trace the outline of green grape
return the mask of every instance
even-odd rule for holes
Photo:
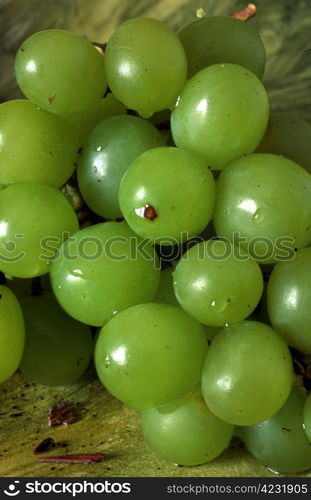
[[[202,367],[207,347],[207,341],[202,326],[190,317],[179,308],[165,304],[148,303],[136,305],[121,312],[111,319],[102,329],[97,342],[95,352],[95,363],[98,375],[101,381],[110,392],[117,398],[137,410],[143,410],[177,401],[195,389],[199,382]]]
[[[79,321],[95,326],[101,326],[116,313],[136,304],[152,301],[158,287],[160,276],[157,256],[153,247],[136,236],[125,223],[105,222],[88,227],[78,232],[64,243],[53,262],[51,268],[51,279],[53,290],[58,300],[67,313]]]
[[[23,182],[41,184],[47,184],[53,187],[58,187],[65,183],[73,172],[78,142],[76,136],[63,118],[45,112],[39,109],[33,104],[26,100],[11,100],[0,105],[0,183],[5,185],[15,182]]]
[[[48,186],[31,184],[13,184],[0,192],[0,270],[12,276],[22,278],[28,278],[42,275],[49,271],[50,263],[63,240],[78,229],[78,220],[70,204],[61,192]]]
[[[173,284],[173,274],[174,268],[168,268],[161,271],[160,280],[159,286],[154,300],[156,302],[168,304],[176,306],[179,306],[179,304],[174,291]]]
[[[126,109],[110,92],[106,97],[99,99],[95,106],[78,112],[71,115],[66,118],[70,125],[75,130],[80,146],[83,147],[89,136],[93,128],[100,122],[112,116],[126,115]]]
[[[308,440],[311,442],[311,394],[309,393],[304,403],[303,412],[303,426]]]
[[[128,21],[119,26],[108,42],[105,53],[105,67],[108,84],[116,98],[128,107],[137,111],[142,116],[148,118],[155,112],[168,108],[172,108],[185,82],[187,73],[187,65],[185,52],[177,35],[163,22],[149,18],[136,18]]]
[[[229,241],[210,240],[196,245],[186,252],[177,265],[174,274],[174,286],[177,299],[186,312],[202,323],[212,326],[223,326],[229,323],[235,323],[249,316],[258,304],[263,291],[263,278],[259,265],[244,252],[237,253],[238,249],[233,246]]]
[[[196,20],[185,26],[178,34],[186,53],[188,62],[188,73],[189,77],[208,66],[220,63],[229,63],[238,64],[248,69],[261,78],[263,74],[265,65],[265,49],[262,41],[254,29],[248,24],[232,17],[218,16],[207,16]]]
[[[164,141],[159,131],[148,122],[135,116],[114,116],[100,122],[94,129],[89,137],[80,159],[78,167],[78,181],[80,190],[86,202],[93,211],[106,218],[116,218],[122,216],[118,199],[119,186],[122,178],[129,165],[141,154],[148,149],[164,146]]]
[[[305,248],[297,252],[293,260],[281,262],[277,263],[270,277],[268,287],[268,311],[270,320],[272,325],[284,339],[288,344],[305,353],[311,354],[311,290],[310,286],[311,280],[311,248]]]
[[[212,460],[221,454],[228,446],[233,434],[233,427],[232,425],[222,421],[213,414],[206,405],[199,390],[196,391],[178,404],[172,405],[166,405],[160,408],[153,408],[146,411],[141,414],[141,419],[142,431],[145,439],[152,450],[161,457],[170,462],[181,465],[198,465]]]
[[[74,383],[82,375],[89,365],[93,349],[93,342],[90,328],[74,320],[64,312],[52,295],[42,295],[24,298],[21,303],[25,321],[26,335],[25,348],[20,368],[24,376],[30,381],[49,386],[56,386]]]
[[[212,215],[214,204],[214,196],[215,186],[212,174],[202,160],[190,152],[171,147],[163,147],[149,150],[142,154],[130,165],[123,178],[120,186],[119,197],[120,206],[124,217],[131,228],[142,237],[147,237],[160,244],[167,245],[178,243],[200,233],[208,223]]]
[[[303,428],[303,408],[306,397],[303,390],[295,388],[282,408],[271,418],[256,425],[240,429],[239,433],[246,447],[250,452],[255,457],[272,470],[283,473],[296,473],[305,471],[311,467],[311,447],[308,441]]]
[[[214,65],[202,70],[189,80],[182,92],[171,117],[171,127],[174,141],[178,147],[192,151],[200,155],[213,170],[221,170],[230,162],[254,151],[261,140],[267,126],[269,111],[269,104],[267,94],[260,80],[252,73],[241,66],[227,63]]]
[[[291,356],[286,344],[271,327],[262,323],[251,321],[243,321],[243,322],[228,326],[216,335],[209,348],[202,373],[202,392],[207,405],[214,414],[223,420],[236,425],[253,425],[270,417],[276,413],[285,402],[291,390],[293,381],[293,372]]]
[[[156,302],[164,303],[176,306],[180,306],[175,294],[173,284],[173,274],[174,268],[168,268],[161,271],[160,283],[154,300]],[[205,332],[208,340],[211,341],[219,331],[219,328],[205,325],[202,325]]]
[[[275,114],[271,115],[267,129],[263,138],[257,149],[257,152],[278,154],[286,157],[299,164],[311,173],[311,125],[294,113],[283,113],[281,114]]]
[[[311,238],[311,176],[301,167],[290,160],[277,155],[265,154],[254,154],[235,161],[222,172],[217,183],[217,194],[214,215],[214,225],[218,235],[240,243],[255,259],[264,263],[270,263],[290,257],[293,253],[293,248],[301,248],[307,245]]]
[[[15,372],[18,367],[23,354],[24,347],[25,333],[24,323],[22,311],[20,305],[13,292],[6,286],[0,284],[0,368],[0,383],[4,382],[7,379]]]
[[[15,61],[15,72],[17,81],[22,91],[31,101],[44,110],[56,114],[66,116],[91,107],[97,103],[99,99],[105,92],[107,87],[106,83],[104,65],[104,58],[91,43],[81,36],[64,30],[52,29],[34,33],[22,44],[17,53]]]

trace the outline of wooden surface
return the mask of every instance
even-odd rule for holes
[[[93,477],[118,476],[168,476],[172,477],[189,476],[255,476],[264,477],[273,475],[241,448],[231,449],[213,462],[199,467],[176,467],[157,458],[143,442],[137,414],[110,396],[96,379],[92,370],[78,385],[63,388],[53,389],[27,384],[18,373],[0,388],[0,476],[89,476]],[[13,60],[16,49],[24,38],[34,31],[50,27],[67,27],[98,41],[106,41],[116,25],[124,20],[139,15],[147,15],[167,20],[172,27],[177,28],[193,19],[197,8],[202,7],[209,14],[227,14],[244,6],[248,2],[229,0],[135,0],[65,0],[56,2],[52,0],[0,0],[1,16],[0,44],[2,48],[0,55],[1,66],[7,69],[0,74],[0,95],[11,98],[18,95],[13,79]],[[310,0],[257,0],[258,16],[252,23],[258,28],[267,48],[268,58],[265,82],[270,94],[273,110],[299,110],[307,119],[311,119],[311,75],[310,52],[311,8]],[[46,455],[88,452],[105,452],[108,456],[107,461],[96,465],[58,465],[38,463],[32,452],[34,447],[45,437],[51,437],[61,445]],[[75,402],[79,417],[75,424],[51,429],[47,424],[48,409],[52,404],[68,398]],[[40,9],[33,8],[40,4]]]
[[[45,476],[60,477],[72,476],[101,477],[147,477],[228,476],[232,477],[245,476],[274,476],[249,455],[245,450],[238,447],[228,450],[219,458],[210,463],[197,467],[177,467],[158,458],[144,443],[140,430],[138,414],[110,396],[96,378],[94,373],[91,369],[79,384],[62,388],[50,388],[28,384],[18,373],[7,382],[0,387],[0,413],[1,421],[0,434],[1,438],[0,451],[0,476],[30,476],[41,477]],[[46,437],[51,437],[59,445],[43,456],[71,453],[89,453],[102,452],[107,453],[107,460],[99,464],[88,465],[39,463],[32,450]],[[77,414],[77,422],[68,426],[64,425],[52,428],[48,426],[48,411],[50,406],[65,399],[70,399],[74,403]]]

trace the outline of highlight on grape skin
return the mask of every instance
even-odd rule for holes
[[[310,396],[311,312],[311,123],[291,109],[278,111],[268,84],[269,53],[249,18],[262,15],[252,3],[238,12],[212,16],[199,12],[201,17],[175,29],[162,20],[145,17],[130,19],[117,26],[109,38],[92,42],[82,34],[54,28],[32,34],[20,45],[15,58],[15,77],[24,97],[0,104],[0,383],[6,383],[19,368],[24,381],[67,390],[91,376],[104,398],[113,397],[131,408],[140,424],[139,439],[145,438],[149,452],[174,465],[201,466],[227,453],[237,435],[246,450],[264,466],[283,474],[298,474],[311,468],[311,400]],[[122,443],[116,452],[123,454]]]

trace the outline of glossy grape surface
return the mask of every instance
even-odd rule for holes
[[[201,159],[190,152],[171,147],[162,147],[147,151],[141,155],[130,165],[121,182],[119,194],[119,200],[122,213],[131,228],[140,236],[149,238],[164,245],[175,244],[201,232],[208,223],[212,215],[214,204],[214,180],[210,171]],[[146,212],[149,206],[155,211],[155,218],[150,218]]]
[[[211,411],[217,416],[223,420],[236,425],[252,425],[271,417],[282,407],[290,393],[293,381],[293,373],[291,356],[288,348],[285,343],[272,328],[262,323],[251,321],[244,321],[233,325],[230,325],[217,334],[209,347],[202,374],[202,392],[205,400]]]
[[[214,216],[214,223],[217,234],[232,240],[236,237],[240,238],[241,245],[257,260],[268,263],[293,256],[293,248],[301,248],[307,245],[311,238],[311,176],[301,167],[290,160],[280,156],[268,154],[254,154],[235,161],[222,172],[217,183],[217,192]]]
[[[257,152],[266,153],[271,153],[285,156],[303,167],[311,173],[311,125],[294,113],[284,113],[280,114],[271,114],[267,129],[262,140],[257,149]]]
[[[104,59],[94,46],[83,37],[68,31],[56,29],[50,29],[33,34],[22,44],[17,53],[15,63],[15,70],[16,78],[21,89],[26,96],[40,108],[52,113],[65,116],[93,106],[105,92],[107,87],[105,76]]]
[[[207,341],[202,326],[190,317],[179,308],[165,304],[148,303],[131,307],[119,313],[103,327],[97,341],[95,352],[95,364],[100,379],[107,389],[116,397],[137,410],[143,410],[177,401],[195,389],[200,380],[201,371],[207,347]]]
[[[7,287],[3,285],[0,285],[0,384],[10,377],[18,367],[24,350],[25,331],[22,311],[19,303],[12,291]]]
[[[23,278],[39,276],[48,272],[55,253],[65,239],[78,229],[78,221],[73,209],[63,194],[59,191],[48,186],[31,184],[13,184],[0,191],[0,270],[12,276]]]
[[[306,397],[304,391],[295,388],[282,408],[270,419],[256,425],[250,427],[246,427],[240,430],[240,434],[248,450],[259,460],[265,465],[275,471],[283,473],[296,473],[304,471],[311,467],[311,448],[303,428],[303,408]]]
[[[143,244],[141,239],[132,232],[126,223],[107,222],[94,225],[79,231],[70,239],[63,244],[51,267],[51,281],[54,292],[58,300],[67,313],[79,321],[96,326],[101,326],[116,313],[135,304],[152,301],[154,297],[159,284],[160,272],[156,255],[152,246]]]
[[[58,187],[65,183],[71,175],[74,169],[78,142],[74,132],[64,119],[41,110],[29,101],[25,100],[11,100],[0,105],[0,183],[5,185],[15,182],[23,182],[49,185],[53,187]]]
[[[261,78],[263,74],[265,65],[265,49],[262,41],[254,29],[248,24],[232,17],[220,16],[207,16],[196,20],[185,26],[178,34],[186,53],[188,62],[188,73],[189,77],[208,66],[220,63],[229,63],[238,64],[248,69]]]
[[[185,82],[187,73],[187,65],[185,52],[177,35],[163,22],[149,18],[137,18],[126,22],[118,27],[109,40],[105,53],[105,66],[108,84],[117,99],[128,107],[135,110],[143,117],[150,117],[153,113],[173,106]]]
[[[141,418],[142,431],[145,439],[153,451],[163,458],[170,462],[181,465],[197,465],[212,460],[221,454],[228,446],[233,433],[233,427],[232,425],[222,421],[213,415],[205,403],[199,390],[197,390],[187,398],[176,405],[167,405],[160,408],[153,408],[142,413]]]
[[[122,177],[131,163],[146,150],[157,147],[164,146],[164,139],[158,130],[145,120],[134,116],[114,116],[98,123],[90,135],[79,161],[78,170],[78,179],[80,191],[89,207],[99,215],[108,218],[116,218],[122,216],[118,199],[119,188]]]
[[[311,248],[305,248],[297,252],[293,260],[278,263],[275,267],[270,276],[268,287],[268,311],[270,320],[272,325],[280,334],[288,344],[305,353],[311,354],[311,289],[310,285],[311,281]]]
[[[212,326],[223,326],[229,323],[235,323],[249,316],[259,302],[263,289],[263,278],[259,265],[244,252],[240,252],[241,258],[237,256],[237,249],[228,241],[211,240],[194,245],[182,258],[177,265],[173,275],[175,293],[180,304],[186,312],[202,323]]]
[[[25,320],[26,336],[25,348],[20,368],[25,377],[30,381],[49,386],[56,386],[75,383],[83,373],[89,365],[93,349],[93,342],[90,328],[76,321],[66,314],[52,295],[25,297],[21,302],[22,308]]]
[[[171,117],[171,127],[174,141],[178,147],[192,151],[200,155],[212,169],[221,170],[230,162],[254,151],[262,138],[268,122],[269,106],[267,94],[261,82],[253,73],[239,65],[226,63],[214,65],[202,70],[189,80],[181,93]]]

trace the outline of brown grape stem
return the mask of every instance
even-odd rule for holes
[[[248,4],[245,8],[239,11],[232,14],[230,16],[241,20],[242,21],[246,21],[255,16],[257,12],[257,9],[255,5],[253,4]]]
[[[90,454],[81,454],[67,455],[48,457],[39,457],[38,460],[40,462],[64,463],[88,464],[99,463],[106,459],[106,455],[102,453],[92,453]]]

